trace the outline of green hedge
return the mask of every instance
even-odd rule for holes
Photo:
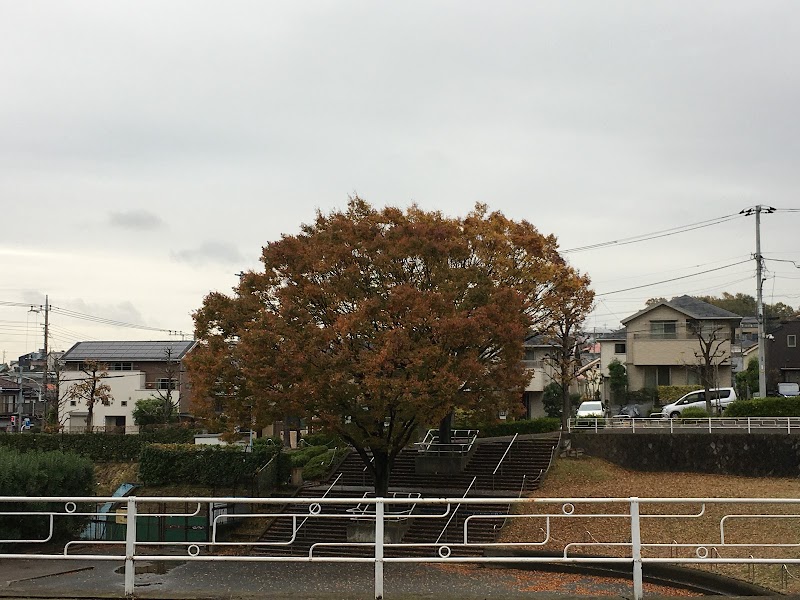
[[[289,455],[292,467],[303,467],[314,457],[324,453],[328,450],[326,446],[308,446],[302,449],[290,452]]]
[[[331,468],[331,463],[334,458],[337,451],[333,449],[327,449],[323,447],[323,453],[316,454],[305,463],[303,470],[303,479],[307,481],[323,479],[328,473]]]
[[[88,458],[95,462],[111,462],[134,461],[138,459],[143,447],[155,443],[192,443],[196,431],[184,428],[168,428],[145,433],[124,435],[102,433],[80,434],[51,434],[47,433],[31,434],[0,434],[0,447],[6,447],[20,452],[41,451],[51,451],[72,452]]]
[[[0,447],[0,494],[11,496],[94,496],[94,474],[92,461],[72,453],[54,452],[30,452],[24,453]],[[45,539],[49,530],[49,519],[45,517],[22,517],[0,516],[0,537],[7,539]],[[86,522],[86,517],[58,517],[54,518],[54,536],[59,539],[76,535]],[[39,503],[30,504],[12,503],[0,503],[0,512],[50,510],[65,513],[65,504],[60,502],[51,504]]]
[[[176,484],[194,484],[210,486],[234,486],[251,480],[258,469],[267,464],[274,455],[280,452],[280,448],[273,446],[254,447],[253,452],[244,452],[242,446],[201,446],[186,444],[154,444],[143,447],[140,458],[139,475],[143,483],[151,485]]]
[[[697,407],[690,407],[685,409],[681,413],[681,417],[684,419],[688,419],[709,418],[709,413],[705,409]]]
[[[658,400],[663,404],[668,404],[679,399],[688,393],[699,389],[703,386],[693,385],[677,385],[673,386],[658,386]]]
[[[800,398],[768,397],[749,400],[740,399],[731,403],[724,411],[724,416],[729,417],[796,417],[800,416]]]
[[[320,432],[303,436],[303,441],[312,446],[326,446],[330,447],[337,446],[342,446],[346,445],[341,439],[340,437],[334,434],[325,432]]]
[[[560,430],[561,424],[560,418],[544,417],[530,420],[504,421],[496,423],[479,426],[479,437],[492,437],[512,435],[517,433],[522,434],[528,434],[552,432]]]

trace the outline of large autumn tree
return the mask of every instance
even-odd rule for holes
[[[286,235],[263,248],[263,272],[244,273],[232,296],[211,292],[194,316],[199,345],[186,361],[195,399],[205,399],[206,415],[232,426],[243,423],[265,424],[285,414],[317,418],[352,445],[375,477],[376,494],[385,495],[394,459],[422,427],[436,426],[457,407],[495,418],[499,409],[517,413],[527,378],[521,358],[526,331],[549,326],[550,312],[545,302],[560,274],[567,268],[558,253],[555,238],[541,235],[529,222],[515,222],[480,205],[463,220],[412,207],[405,211],[395,208],[376,209],[355,197],[344,211],[320,214],[296,235]]]

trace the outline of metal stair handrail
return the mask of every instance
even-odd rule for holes
[[[320,498],[326,498],[327,496],[342,476],[341,472],[333,482],[324,493]],[[305,517],[301,523],[296,528],[294,532],[295,536],[306,522],[312,515],[310,515]]]
[[[494,476],[500,468],[509,451],[519,435],[519,433],[516,433],[510,442],[497,465],[494,470],[492,474],[494,478]]]
[[[448,528],[450,524],[460,508],[461,504],[460,502],[453,511],[451,515],[446,524],[439,535],[435,543],[438,544]],[[477,480],[477,476],[474,476],[471,483],[470,483],[462,497],[462,498],[466,498],[466,497]]]

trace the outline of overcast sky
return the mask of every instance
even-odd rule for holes
[[[41,304],[46,293],[57,309],[150,327],[192,332],[191,314],[210,290],[230,291],[239,270],[257,268],[261,246],[313,219],[316,209],[342,208],[355,192],[375,205],[410,205],[463,216],[479,201],[556,236],[564,250],[724,217],[756,204],[796,210],[800,157],[800,4],[795,1],[533,2],[205,2],[0,0],[0,193],[2,212],[0,303]],[[755,292],[754,261],[657,286],[614,292],[749,260],[756,246],[754,217],[738,217],[710,227],[640,243],[566,254],[573,265],[591,276],[599,300],[588,327],[615,327],[653,296]],[[75,341],[97,339],[165,339],[165,333],[108,326],[53,312],[51,348],[66,349]],[[0,348],[9,360],[41,346],[42,316],[23,306],[0,306]],[[800,212],[783,211],[762,217],[762,250],[768,258],[800,262]],[[770,260],[764,299],[800,306],[800,272],[793,263]]]

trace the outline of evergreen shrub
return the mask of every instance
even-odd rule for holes
[[[56,451],[46,452],[21,452],[0,446],[0,489],[2,494],[8,496],[46,496],[57,497],[94,495],[94,474],[92,462],[75,454]],[[45,539],[49,532],[49,517],[0,516],[0,539]],[[53,537],[59,539],[75,536],[87,521],[87,517],[73,516],[69,517],[55,516]],[[65,513],[65,502],[42,503],[0,503],[0,512],[45,511]],[[14,437],[27,437],[22,434]]]
[[[800,417],[800,398],[770,397],[747,400],[739,399],[728,405],[724,412],[725,417]]]
[[[527,420],[505,421],[479,426],[479,437],[494,437],[518,434],[528,434],[552,432],[560,430],[561,424],[560,419],[551,417],[543,417],[541,418]]]
[[[176,484],[196,484],[210,486],[233,486],[251,479],[258,469],[266,465],[273,456],[281,451],[280,447],[263,445],[254,446],[252,452],[245,452],[243,446],[201,446],[190,444],[153,444],[143,447],[140,457],[139,476],[143,483],[151,485]]]

